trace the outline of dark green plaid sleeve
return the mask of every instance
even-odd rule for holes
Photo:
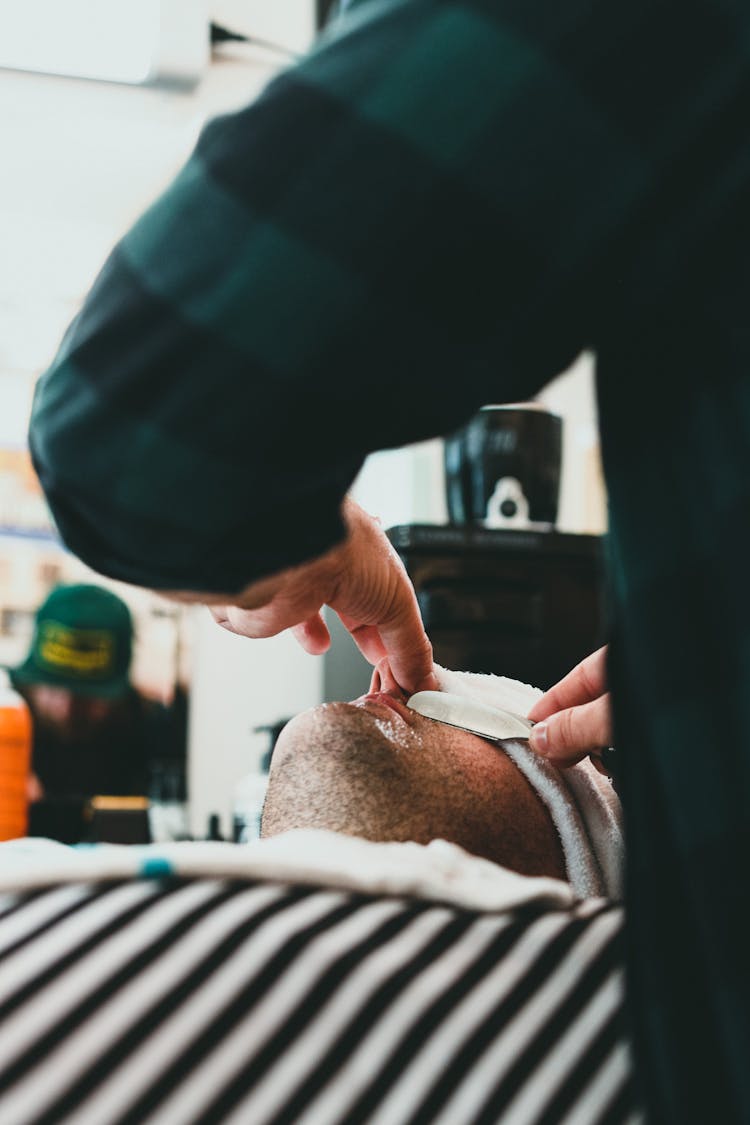
[[[31,432],[33,458],[63,537],[94,569],[152,587],[234,591],[260,576],[321,552],[341,536],[338,503],[368,452],[453,429],[483,402],[527,398],[587,345],[595,345],[624,318],[637,287],[628,276],[635,239],[653,198],[677,205],[692,185],[669,182],[673,155],[691,147],[716,108],[712,80],[727,48],[716,28],[723,21],[698,6],[688,18],[675,3],[523,2],[512,0],[373,0],[357,5],[309,58],[274,82],[253,106],[210,124],[183,172],[112,253],[36,396]]]
[[[653,180],[649,162],[595,96],[609,59],[618,60],[622,28],[610,28],[598,7],[483,3],[371,2],[357,6],[309,58],[274,82],[253,106],[209,124],[187,166],[111,255],[36,396],[31,436],[34,460],[64,539],[97,570],[150,586],[234,591],[261,575],[321,552],[340,536],[338,503],[368,452],[452,429],[484,401],[527,398],[594,339],[591,270],[605,287],[607,246]],[[588,39],[603,56],[586,76]]]

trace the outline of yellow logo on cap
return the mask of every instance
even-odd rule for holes
[[[61,671],[66,671],[85,676],[105,675],[114,669],[114,639],[111,633],[99,630],[73,629],[52,621],[45,621],[40,624],[38,643],[38,656],[47,664]]]

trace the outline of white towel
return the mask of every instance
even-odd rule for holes
[[[569,882],[579,897],[602,896],[619,899],[623,892],[624,845],[621,805],[610,780],[599,772],[587,758],[567,770],[560,770],[533,752],[525,741],[509,740],[503,742],[503,749],[526,777],[548,809],[561,841]],[[436,664],[435,673],[441,690],[526,716],[534,703],[543,693],[538,689],[506,677],[445,670]]]
[[[26,838],[0,844],[0,892],[16,892],[38,887],[75,882],[145,878],[160,879],[175,875],[187,877],[270,880],[340,888],[368,894],[406,896],[484,911],[518,910],[532,903],[552,909],[568,909],[574,902],[573,888],[559,880],[545,877],[529,878],[472,855],[446,840],[434,840],[426,845],[396,842],[378,843],[322,830],[297,830],[242,845],[199,841],[135,846],[101,844],[72,848],[51,841]]]

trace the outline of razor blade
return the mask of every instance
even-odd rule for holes
[[[501,741],[513,739],[528,739],[534,723],[521,715],[454,694],[435,691],[422,691],[411,696],[407,701],[406,706],[417,713],[434,720],[469,732],[492,741]]]

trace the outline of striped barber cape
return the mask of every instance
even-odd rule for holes
[[[187,845],[158,850],[117,848],[73,857],[67,848],[0,875],[0,1120],[3,1125],[230,1122],[251,1125],[270,1123],[426,1123],[629,1122],[641,1119],[633,1100],[629,1048],[622,1025],[622,908],[603,899],[574,901],[567,885],[551,880],[522,878],[439,841],[429,846],[368,844],[325,833],[292,833],[247,847]]]

